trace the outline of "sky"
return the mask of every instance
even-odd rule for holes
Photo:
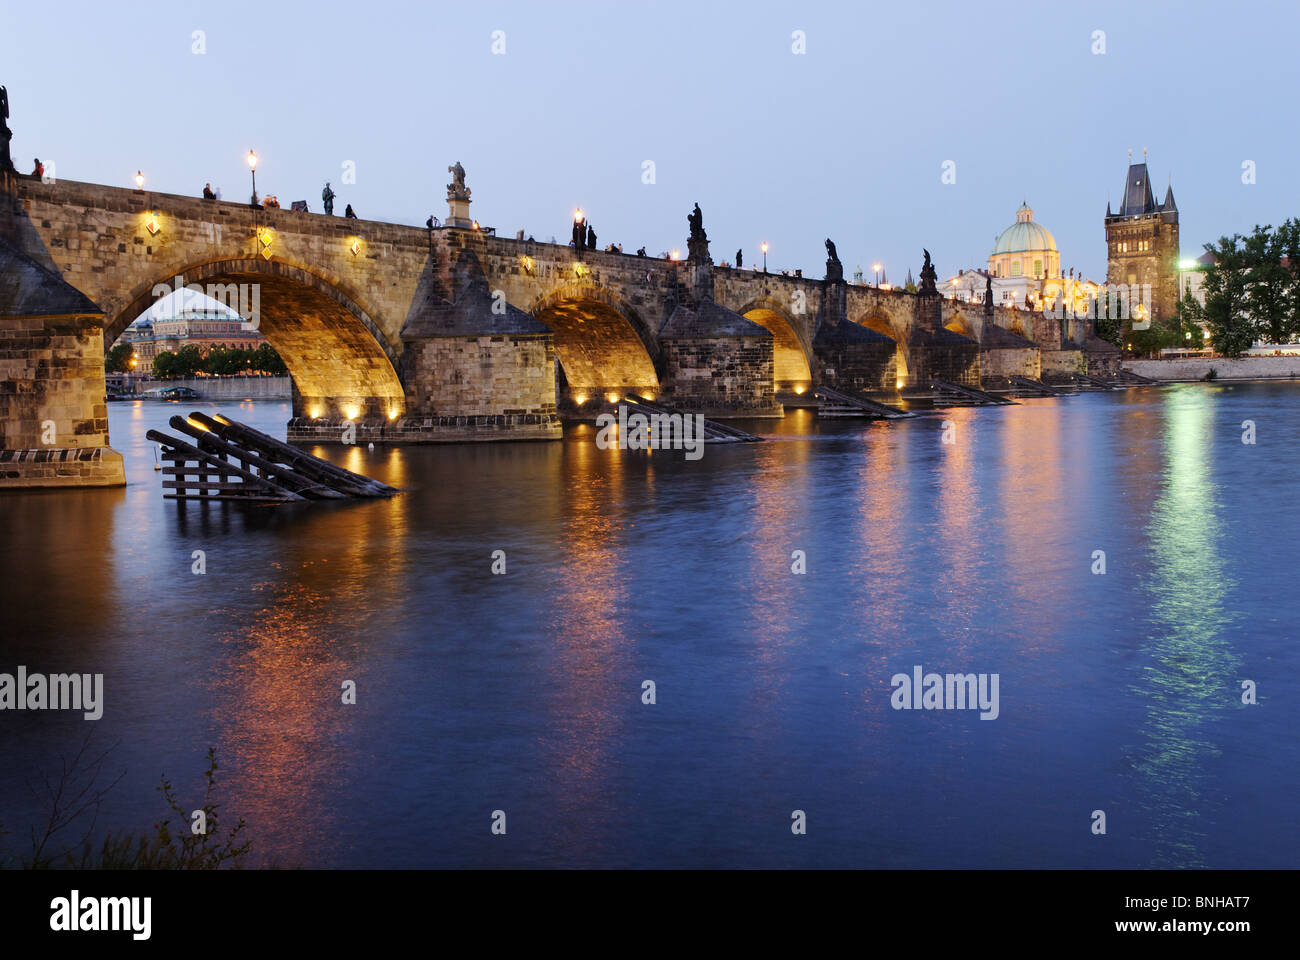
[[[209,181],[229,200],[251,192],[245,154],[257,150],[259,193],[308,202],[316,212],[325,180],[362,218],[422,225],[429,214],[446,217],[447,166],[460,160],[473,193],[472,216],[503,234],[566,239],[574,207],[585,210],[600,240],[651,253],[685,248],[691,204],[700,203],[714,261],[760,261],[759,244],[770,243],[769,267],[823,275],[826,237],[835,241],[847,275],[880,261],[893,282],[917,272],[927,247],[941,276],[984,265],[994,241],[1026,198],[1061,250],[1061,267],[1105,279],[1104,214],[1108,198],[1118,206],[1129,156],[1147,150],[1159,200],[1171,181],[1180,213],[1183,257],[1197,257],[1206,241],[1299,214],[1300,127],[1294,121],[1300,3],[1042,3],[686,2],[522,3],[198,2],[97,3],[6,3],[0,14],[0,83],[8,86],[15,162],[26,173],[37,155],[61,178],[130,186],[141,169],[151,190],[197,195]],[[1245,162],[1254,163],[1255,183],[1242,183]]]

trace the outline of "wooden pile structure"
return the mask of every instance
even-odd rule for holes
[[[703,442],[762,442],[763,438],[714,420],[705,419],[703,423],[704,431]],[[677,409],[653,402],[642,396],[635,394],[628,394],[624,399],[624,403],[647,416],[669,416],[680,415],[684,417],[693,415]]]
[[[1017,402],[1006,397],[1000,397],[975,388],[961,385],[937,378],[931,378],[932,399],[934,407],[947,407],[989,405],[1011,405]]]
[[[814,394],[818,401],[818,416],[831,418],[846,417],[864,417],[880,419],[895,419],[910,418],[912,414],[879,402],[859,391],[847,389],[838,389],[822,386],[815,388]]]
[[[344,469],[309,454],[254,429],[219,415],[212,417],[197,411],[188,417],[172,416],[169,426],[195,440],[194,444],[151,429],[146,438],[162,445],[164,499],[237,500],[252,502],[288,502],[309,500],[388,497],[400,492],[395,488]]]

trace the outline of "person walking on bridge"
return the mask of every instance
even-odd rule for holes
[[[34,158],[34,168],[31,176],[35,178],[44,178],[45,169],[39,158]]]

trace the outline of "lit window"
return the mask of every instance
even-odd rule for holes
[[[1011,271],[1011,276],[1020,276],[1022,272],[1021,267],[1021,263],[1018,259],[1012,262]]]

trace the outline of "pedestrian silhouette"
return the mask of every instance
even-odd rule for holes
[[[44,167],[39,158],[34,158],[34,168],[32,174],[33,177],[44,177]]]
[[[212,189],[210,183],[205,183],[205,186],[203,190],[203,198],[210,200],[216,199],[216,195]]]
[[[354,219],[358,219],[350,204],[347,204],[345,211],[345,218]]]

